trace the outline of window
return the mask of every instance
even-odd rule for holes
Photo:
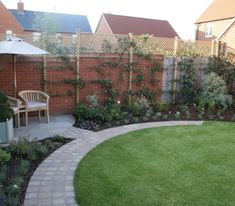
[[[35,32],[33,34],[33,42],[35,42],[39,40],[41,36],[41,33]]]
[[[11,30],[7,30],[6,33],[6,40],[12,39],[12,35],[13,37],[12,32]]]
[[[205,37],[208,38],[213,37],[213,27],[212,23],[208,23],[206,24],[205,25]]]
[[[57,35],[56,33],[56,37],[57,43],[61,43],[62,39],[62,35],[58,33]]]
[[[72,36],[72,41],[75,45],[77,41],[77,35],[75,34],[73,35]]]

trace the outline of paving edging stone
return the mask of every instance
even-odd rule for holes
[[[57,150],[41,163],[32,176],[27,189],[24,202],[24,206],[78,206],[75,200],[75,196],[73,184],[73,177],[78,164],[83,157],[91,150],[99,144],[112,137],[129,132],[146,128],[183,125],[202,125],[204,121],[168,121],[164,122],[156,122],[142,123],[122,126],[108,129],[97,132],[93,132],[73,127],[60,134],[68,138],[75,138],[75,139]]]

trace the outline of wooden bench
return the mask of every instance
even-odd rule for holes
[[[45,93],[41,91],[33,90],[25,90],[20,92],[19,91],[19,96],[22,98],[25,103],[26,119],[26,125],[28,125],[28,112],[37,111],[38,111],[39,119],[40,121],[40,111],[46,111],[47,121],[49,124],[49,99],[50,97]]]

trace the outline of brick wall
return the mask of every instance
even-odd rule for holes
[[[14,33],[20,34],[24,33],[23,29],[20,25],[15,18],[8,10],[3,4],[0,0],[0,16],[1,14],[0,21],[0,33],[4,33],[8,30],[10,30]]]
[[[119,62],[117,56],[113,55],[108,55],[100,57],[93,55],[81,55],[80,60],[80,77],[86,82],[86,86],[80,90],[80,98],[81,102],[85,102],[85,97],[91,94],[95,94],[99,96],[101,101],[104,101],[105,97],[105,91],[100,84],[90,82],[99,78],[101,74],[103,79],[112,79],[114,89],[118,91],[119,95],[118,99],[123,100],[124,95],[128,89],[128,77],[129,75],[127,69],[120,69],[119,66],[115,67],[109,66],[104,66],[103,74],[97,71],[97,67],[100,63],[107,62]],[[65,66],[60,58],[51,57],[47,57],[46,81],[49,81],[45,85],[45,91],[51,96],[50,101],[50,112],[54,114],[63,113],[72,113],[75,103],[75,96],[76,92],[74,84],[69,83],[66,84],[62,83],[58,83],[58,80],[70,79],[74,79],[74,72],[72,69],[64,68]],[[42,57],[35,57],[17,56],[16,66],[17,80],[17,93],[22,90],[27,90],[32,89],[39,90],[43,90],[42,81],[43,73],[41,67],[43,62]],[[144,86],[156,91],[161,91],[162,85],[162,72],[157,73],[158,83],[153,86],[150,82],[151,77],[150,73],[150,69],[157,64],[161,66],[163,62],[163,56],[157,56],[151,61],[135,57],[133,62],[138,62],[138,64],[134,66],[133,79],[140,73],[135,71],[135,68],[145,74],[144,82],[140,85],[133,83],[133,91],[139,90]],[[6,92],[7,94],[12,96],[14,94],[13,77],[13,65],[12,56],[8,55],[0,55],[0,89]],[[70,63],[74,68],[76,64],[76,59],[71,57]],[[127,56],[122,62],[127,66],[129,60]],[[159,94],[158,99],[161,98]]]

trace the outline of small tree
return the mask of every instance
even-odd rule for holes
[[[180,70],[182,74],[180,80],[180,87],[181,85],[180,91],[180,95],[181,95],[184,102],[185,103],[190,104],[195,102],[198,94],[198,90],[196,85],[196,81],[192,58],[182,58],[182,59],[179,65],[180,66]]]
[[[201,102],[208,106],[215,106],[223,109],[227,109],[228,107],[232,105],[232,97],[227,93],[226,82],[219,76],[216,73],[212,72],[209,74],[204,76],[204,81],[201,96]]]

